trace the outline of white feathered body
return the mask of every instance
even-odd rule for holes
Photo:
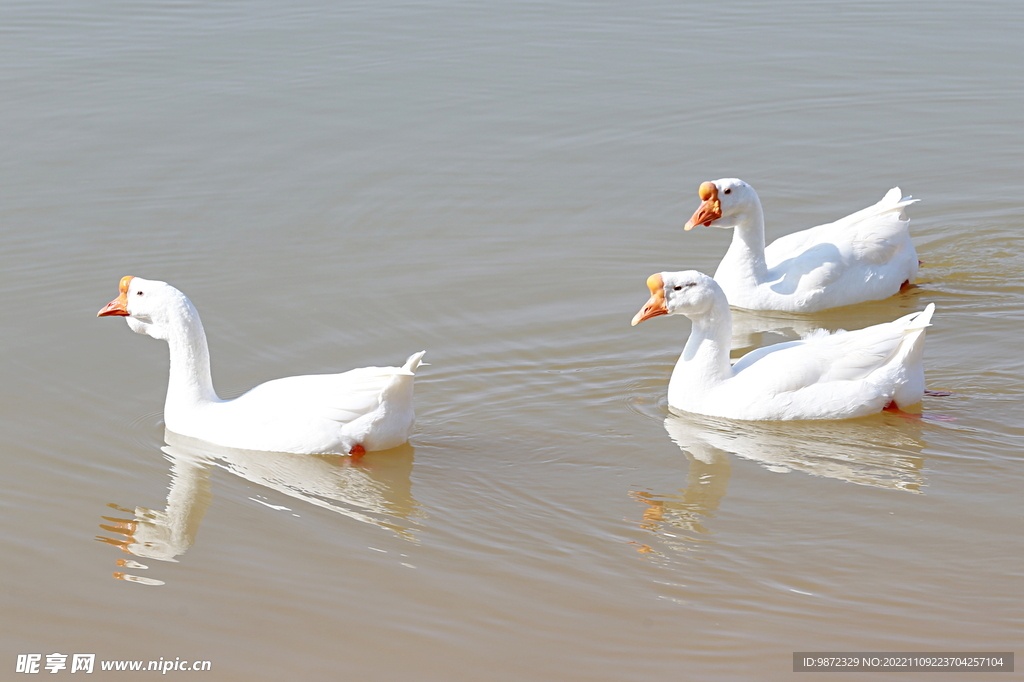
[[[424,354],[420,352],[410,357],[403,367],[365,367],[338,374],[304,375],[269,381],[232,400],[174,403],[169,399],[165,405],[165,424],[169,431],[231,448],[310,454],[327,453],[348,454],[357,443],[368,451],[389,449],[407,442],[414,425],[413,389],[415,370]]]
[[[134,331],[168,342],[170,365],[164,416],[166,428],[172,432],[229,448],[302,454],[352,454],[357,445],[364,451],[391,449],[406,442],[414,425],[413,389],[415,372],[425,352],[414,353],[402,367],[365,367],[338,374],[295,376],[267,382],[232,400],[220,400],[213,387],[208,345],[203,325],[193,304],[183,293],[166,283],[128,276],[122,279],[121,296],[98,313],[102,316],[122,315]]]
[[[921,402],[925,386],[923,360],[925,330],[934,311],[934,303],[923,310],[886,323],[855,331],[829,333],[821,329],[800,340],[768,346],[746,354],[731,367],[731,374],[718,383],[696,381],[687,357],[694,355],[689,342],[700,343],[701,338],[692,336],[672,375],[667,399],[673,408],[701,414],[747,420],[844,419],[877,413],[892,403],[902,408]]]
[[[723,288],[732,306],[752,310],[776,310],[792,312],[814,312],[866,301],[883,299],[897,294],[905,283],[912,283],[917,275],[919,263],[903,208],[917,200],[903,197],[898,187],[889,191],[878,203],[834,222],[786,235],[764,248],[763,223],[758,199],[756,212],[746,226],[737,225],[730,247],[713,277]],[[756,253],[763,247],[763,255]]]

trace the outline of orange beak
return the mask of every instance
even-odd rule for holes
[[[684,229],[688,231],[701,224],[705,226],[710,226],[712,222],[722,217],[720,202],[718,196],[718,187],[712,182],[703,182],[699,188],[699,195],[702,201],[700,205],[689,221],[685,224]]]
[[[127,297],[130,282],[134,276],[126,276],[121,279],[119,286],[120,295],[105,306],[97,313],[97,317],[112,316],[129,316],[130,314],[127,309],[128,302]]]
[[[651,293],[651,298],[634,317],[632,321],[632,326],[651,318],[668,314],[664,291],[664,283],[660,272],[650,276],[647,281],[647,285]]]

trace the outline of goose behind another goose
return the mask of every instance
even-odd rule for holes
[[[808,313],[893,296],[916,278],[919,263],[903,208],[917,200],[902,197],[899,187],[891,189],[878,203],[834,222],[783,236],[765,248],[763,211],[758,195],[748,183],[733,177],[702,183],[699,193],[702,203],[684,227],[688,231],[697,225],[734,228],[733,239],[714,276],[733,307],[754,310],[773,310]]]

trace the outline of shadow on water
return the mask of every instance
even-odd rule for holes
[[[679,551],[692,551],[713,541],[709,523],[725,498],[731,473],[733,456],[754,462],[774,473],[798,472],[855,484],[920,494],[924,486],[922,420],[920,415],[903,413],[885,414],[842,421],[746,422],[689,414],[671,413],[663,420],[666,431],[690,462],[685,487],[673,492],[630,491],[629,495],[644,505],[640,527],[658,537],[666,546]],[[650,546],[641,545],[640,552],[655,552]]]
[[[132,518],[103,517],[102,529],[119,537],[97,536],[97,540],[117,547],[126,553],[140,558],[174,562],[193,545],[201,523],[212,500],[211,472],[216,467],[256,484],[303,502],[388,530],[409,541],[417,541],[412,526],[425,516],[423,510],[411,493],[414,448],[407,444],[389,451],[369,453],[355,463],[348,457],[329,455],[319,456],[232,449],[165,432],[166,445],[160,448],[169,462],[171,482],[165,508],[158,510],[141,507],[126,509],[114,504],[108,505]],[[114,578],[159,586],[161,581],[117,571]],[[117,562],[120,567],[146,570],[146,565],[123,557]],[[255,496],[249,499],[277,510],[290,510]]]

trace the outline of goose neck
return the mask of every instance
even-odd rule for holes
[[[715,279],[721,282],[720,275],[727,280],[735,279],[748,280],[755,285],[767,279],[767,267],[765,259],[765,242],[763,212],[759,202],[750,206],[749,210],[739,216],[735,224],[731,244],[716,273]]]
[[[170,327],[167,339],[169,347],[170,367],[167,396],[165,406],[165,424],[173,431],[177,431],[171,423],[184,410],[197,407],[210,402],[219,402],[212,383],[209,350],[205,332],[198,314],[189,303],[179,319],[179,323]]]
[[[670,390],[684,391],[691,396],[698,396],[702,391],[712,388],[729,378],[732,374],[730,355],[732,333],[731,314],[725,296],[721,293],[715,306],[709,311],[698,316],[691,317],[692,325],[691,332],[673,373],[670,384]]]

